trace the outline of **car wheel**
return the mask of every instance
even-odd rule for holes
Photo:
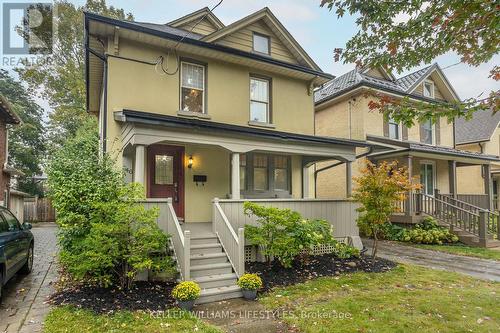
[[[34,254],[33,251],[33,244],[31,244],[28,250],[28,255],[26,261],[26,262],[21,269],[20,272],[24,274],[29,274],[32,270]]]

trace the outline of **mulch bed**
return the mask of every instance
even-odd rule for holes
[[[255,262],[246,264],[246,270],[252,273],[258,273],[264,282],[263,291],[267,291],[275,287],[291,285],[304,282],[317,277],[332,276],[359,271],[368,272],[384,272],[393,269],[397,264],[386,259],[378,258],[374,262],[370,257],[362,256],[360,258],[340,259],[332,254],[326,254],[311,257],[308,262],[302,263],[296,260],[290,268],[285,268],[277,261],[273,261],[270,267],[267,263]]]
[[[144,282],[140,281],[135,283],[135,286],[130,290],[125,291],[118,288],[103,288],[86,286],[75,288],[68,288],[57,292],[50,297],[49,303],[56,305],[72,305],[78,308],[83,308],[88,309],[100,314],[105,313],[110,313],[121,310],[165,310],[174,306],[175,301],[171,296],[171,291],[176,283],[174,282]]]

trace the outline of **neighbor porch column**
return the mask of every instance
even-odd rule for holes
[[[145,146],[141,145],[136,145],[135,148],[135,159],[133,181],[141,184],[145,186]]]
[[[240,154],[238,153],[232,153],[231,156],[231,198],[234,199],[240,199]]]
[[[406,210],[405,214],[408,216],[412,216],[414,211],[413,204],[413,193],[414,192],[410,191],[407,198],[406,203]],[[413,157],[409,155],[407,158],[407,163],[408,175],[410,183],[413,183]]]
[[[457,185],[456,166],[456,161],[452,160],[448,160],[449,168],[449,191],[453,198],[457,198]]]
[[[346,197],[349,198],[352,196],[352,163],[351,161],[347,161],[346,164]]]
[[[309,198],[309,185],[310,187],[309,178],[309,167],[306,165],[305,164],[302,168],[302,183],[303,193],[302,197],[305,199]]]
[[[484,165],[483,166],[484,184],[485,194],[487,195],[488,203],[488,208],[490,211],[493,210],[492,203],[493,196],[492,191],[491,170],[491,166],[488,164]]]

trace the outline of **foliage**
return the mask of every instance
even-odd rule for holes
[[[67,141],[50,162],[48,170],[49,194],[58,213],[60,252],[60,260],[63,267],[75,282],[107,286],[117,283],[124,288],[130,288],[138,271],[149,269],[173,269],[169,267],[160,267],[168,263],[158,260],[156,254],[166,252],[167,237],[156,225],[157,210],[147,210],[136,201],[144,198],[144,191],[139,184],[124,184],[122,174],[115,169],[114,162],[105,154],[99,157],[98,146],[98,138],[95,121],[88,121],[77,133],[76,137]]]
[[[192,281],[183,281],[174,287],[172,291],[172,297],[179,301],[187,301],[194,300],[200,297],[201,291],[201,289],[197,283]]]
[[[376,257],[377,247],[377,242],[382,226],[388,222],[391,215],[397,211],[396,204],[406,199],[406,193],[420,187],[419,185],[413,183],[410,179],[407,168],[398,166],[397,162],[382,162],[378,165],[375,165],[368,160],[366,166],[362,171],[361,176],[354,178],[357,186],[352,197],[362,205],[358,209],[360,215],[357,221],[359,228],[363,230],[368,230],[374,237],[373,257]]]
[[[24,176],[19,179],[19,190],[35,195],[43,195],[42,189],[34,183],[32,177],[42,172],[42,167],[46,150],[45,143],[43,116],[43,109],[36,103],[27,90],[20,82],[15,80],[4,70],[0,70],[0,94],[8,99],[13,111],[18,115],[22,122],[9,129],[9,163],[15,168],[23,172]]]
[[[290,267],[294,259],[302,253],[312,253],[314,246],[322,244],[329,244],[334,241],[330,224],[326,221],[322,220],[311,220],[303,219],[299,213],[288,209],[280,209],[273,207],[266,207],[250,202],[244,202],[244,211],[247,216],[255,215],[260,226],[245,225],[245,235],[248,240],[255,244],[260,246],[267,262],[270,263],[273,257],[279,260],[284,267]]]
[[[238,279],[237,283],[240,288],[247,290],[257,290],[263,287],[263,283],[260,277],[256,274],[250,274],[248,273],[243,275]]]
[[[21,79],[27,83],[31,92],[37,94],[42,98],[49,101],[50,105],[54,110],[49,116],[49,141],[58,148],[67,138],[73,136],[87,116],[85,108],[85,86],[84,69],[85,63],[83,19],[83,11],[88,11],[115,18],[133,20],[133,15],[124,13],[123,9],[119,9],[112,6],[107,6],[105,0],[87,0],[85,6],[77,7],[66,0],[54,1],[57,8],[57,16],[54,20],[58,30],[51,56],[51,61],[40,62],[33,66],[17,69]]]
[[[333,253],[339,258],[343,259],[347,259],[360,256],[360,251],[356,248],[345,243],[339,242],[335,242],[334,248],[334,252]]]
[[[500,50],[498,2],[489,0],[480,1],[445,0],[429,1],[423,0],[403,1],[352,0],[322,0],[320,4],[334,10],[339,18],[348,13],[357,17],[356,22],[359,28],[357,34],[348,41],[345,49],[336,49],[336,61],[341,59],[347,63],[355,63],[359,66],[381,67],[399,72],[426,63],[430,63],[437,57],[451,51],[459,55],[463,63],[473,66],[477,66],[492,59]],[[442,103],[438,104],[426,103],[412,104],[408,98],[401,100],[388,98],[387,102],[380,105],[382,111],[397,121],[401,121],[406,124],[412,124],[416,118],[420,121],[444,116],[450,119],[460,116],[470,117],[473,111],[492,108],[496,113],[500,108],[500,91],[496,90],[491,92],[488,96],[478,96],[459,103]],[[491,70],[490,77],[495,80],[500,80],[500,66],[496,65]]]

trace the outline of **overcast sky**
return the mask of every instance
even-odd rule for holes
[[[353,17],[348,16],[338,20],[336,15],[327,9],[319,6],[321,0],[225,0],[214,12],[225,24],[229,24],[245,16],[266,6],[270,8],[273,12],[323,70],[338,76],[353,68],[353,65],[333,62],[333,48],[344,48],[346,42],[356,33],[357,29]],[[462,99],[479,96],[494,89],[500,89],[500,84],[488,78],[489,72],[495,63],[500,63],[500,54],[491,61],[478,67],[472,67],[462,64],[445,68],[458,62],[459,58],[452,54],[447,54],[436,59],[457,92]],[[132,13],[137,21],[164,23],[206,6],[212,8],[219,0],[107,0],[108,4],[121,8]],[[71,0],[78,5],[84,4],[85,0]]]

